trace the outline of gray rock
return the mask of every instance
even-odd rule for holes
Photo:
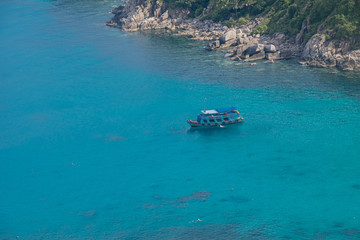
[[[241,60],[240,56],[235,56],[231,58],[230,59],[230,60],[235,61],[240,61]]]
[[[121,5],[121,6],[114,8],[111,12],[112,14],[116,14],[121,13],[124,9],[125,6]]]
[[[224,55],[225,58],[229,58],[235,56],[236,52],[237,51],[232,51],[234,52],[229,52]]]
[[[227,31],[224,35],[219,38],[220,43],[223,44],[231,40],[235,40],[236,38],[236,31],[234,30],[229,30],[231,31]]]
[[[280,58],[283,59],[289,59],[294,57],[294,52],[290,49],[284,49],[280,51]]]
[[[259,43],[259,39],[257,38],[253,38],[249,41],[253,44],[258,44]]]
[[[243,61],[246,62],[247,62],[260,60],[265,58],[265,56],[266,56],[264,51],[259,51],[261,52],[258,52],[254,54],[248,58]]]
[[[210,51],[220,47],[220,42],[219,40],[215,40],[215,41],[209,43],[207,47],[205,49]]]
[[[305,60],[309,60],[314,58],[314,57],[318,55],[322,48],[325,42],[326,38],[324,34],[315,34],[315,35],[311,37],[309,41],[306,44],[303,53],[303,57]]]
[[[140,31],[141,30],[146,30],[155,29],[157,28],[159,24],[158,23],[153,16],[152,18],[148,18],[144,20],[144,21],[139,24]]]
[[[236,43],[239,45],[245,44],[249,44],[250,42],[250,40],[246,37],[239,37],[236,39]]]
[[[239,47],[234,51],[235,55],[239,56],[243,55],[244,51],[248,48],[246,46],[242,46],[240,47]]]
[[[249,55],[251,56],[260,52],[264,50],[264,45],[262,44],[256,44],[254,45],[253,45],[249,47],[245,50],[245,55]],[[264,56],[265,58],[265,55]]]
[[[169,18],[169,14],[167,9],[160,17],[160,21],[163,21],[168,19]]]
[[[155,5],[153,7],[154,11],[153,9],[153,16],[157,18],[161,15],[162,9],[162,3],[158,1],[156,1]]]
[[[278,52],[266,52],[266,54],[265,58],[269,60],[273,60],[280,59],[280,51],[276,51]]]
[[[246,28],[243,28],[242,32],[243,30],[243,33],[247,33],[247,34],[251,32],[251,31],[248,27],[244,27]]]
[[[276,47],[272,44],[268,44],[270,45],[265,45],[264,47],[264,51],[267,53],[275,53],[276,51]]]
[[[247,34],[243,33],[239,33],[241,34],[237,34],[237,37],[242,38],[247,38]]]
[[[285,40],[286,38],[286,36],[284,34],[280,33],[275,33],[274,35],[274,39],[281,42]]]

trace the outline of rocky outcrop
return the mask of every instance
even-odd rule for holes
[[[336,47],[336,43],[332,41],[326,41],[326,36],[323,34],[315,34],[306,44],[302,55],[303,61],[300,61],[300,63],[316,67],[320,67],[324,68],[331,67],[338,67],[344,70],[349,71],[360,71],[360,50],[356,50],[352,51],[349,50],[349,45],[344,42],[340,43],[338,47]]]
[[[122,28],[125,31],[139,31],[161,29],[171,30],[176,35],[181,36],[185,36],[194,40],[202,40],[211,41],[205,49],[208,50],[215,50],[219,49],[229,50],[225,56],[233,60],[254,61],[264,59],[274,60],[284,58],[281,54],[282,46],[287,40],[284,35],[275,35],[274,39],[268,39],[263,37],[259,34],[255,35],[252,34],[253,29],[260,24],[264,20],[262,18],[254,19],[239,27],[229,28],[221,23],[215,23],[211,21],[202,21],[198,18],[188,20],[187,16],[189,13],[183,10],[172,10],[166,6],[165,2],[156,1],[134,0],[129,0],[125,5],[117,8],[112,11],[115,15],[106,25]]]
[[[205,49],[210,51],[217,50],[228,52],[224,55],[232,60],[249,62],[263,59],[267,59],[270,63],[278,59],[301,58],[300,63],[316,67],[338,67],[344,70],[351,70],[360,71],[360,50],[350,51],[351,44],[347,42],[338,43],[326,41],[325,35],[321,34],[316,34],[307,42],[305,46],[299,43],[303,37],[303,33],[306,29],[308,24],[303,24],[302,30],[295,39],[290,38],[281,33],[277,33],[271,36],[268,35],[252,34],[255,27],[262,23],[263,19],[260,18],[249,20],[247,24],[237,27],[229,28],[221,23],[216,23],[208,20],[202,21],[198,18],[192,19],[188,19],[188,10],[171,9],[162,1],[134,0],[128,0],[125,5],[116,8],[111,12],[116,15],[107,23],[107,25],[120,28],[125,31],[140,31],[160,29],[171,31],[176,35],[181,36],[185,36],[194,40],[211,41]]]
[[[126,4],[117,8],[112,11],[115,15],[107,24],[107,25],[121,28],[125,31],[134,31],[156,29],[175,29],[175,22],[170,18],[170,14],[163,3],[159,1],[154,2],[150,1],[138,0],[129,0]],[[180,16],[187,14],[183,11],[175,11],[171,14]]]

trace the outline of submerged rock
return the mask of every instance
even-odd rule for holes
[[[197,200],[202,201],[206,201],[209,196],[211,196],[211,193],[207,191],[196,191],[198,192],[194,192],[192,195],[188,196],[184,196],[177,199],[177,202],[186,202],[194,199]]]
[[[211,197],[211,193],[207,191],[200,191],[196,192],[191,195],[192,197],[192,198],[202,201],[208,200],[207,199],[210,195]]]

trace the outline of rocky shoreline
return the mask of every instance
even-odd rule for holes
[[[229,28],[221,23],[216,23],[209,20],[201,21],[200,18],[189,19],[187,10],[170,9],[165,3],[158,1],[128,0],[126,4],[113,9],[112,13],[116,15],[107,23],[108,26],[117,27],[129,32],[162,29],[169,31],[178,36],[185,36],[194,40],[205,41],[210,41],[208,45],[205,49],[210,51],[219,50],[226,52],[225,56],[232,60],[248,62],[266,59],[269,63],[279,59],[300,58],[299,64],[325,68],[332,67],[337,67],[343,70],[350,71],[360,71],[360,50],[355,50],[351,51],[351,46],[349,42],[344,42],[336,43],[332,41],[326,41],[325,35],[321,34],[314,34],[306,44],[300,43],[298,39],[301,38],[301,31],[295,39],[290,38],[281,33],[277,33],[272,36],[256,34],[252,33],[255,27],[262,23],[263,18],[252,19],[242,26]]]

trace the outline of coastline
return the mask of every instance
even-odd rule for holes
[[[276,33],[272,36],[264,34],[253,34],[253,30],[265,20],[261,18],[250,19],[246,24],[236,27],[228,27],[223,23],[219,23],[208,20],[201,21],[200,17],[188,19],[189,12],[185,10],[169,8],[164,2],[155,1],[128,0],[125,4],[113,9],[114,17],[106,23],[109,26],[116,27],[128,32],[152,30],[157,30],[162,29],[170,32],[175,35],[188,37],[190,39],[200,41],[210,41],[205,49],[211,51],[220,50],[226,52],[225,56],[231,60],[248,62],[262,60],[272,63],[276,60],[297,58],[299,64],[315,67],[328,68],[336,67],[345,71],[360,71],[360,50],[351,50],[351,44],[347,41],[343,41],[339,43],[332,41],[327,41],[325,34],[314,34],[307,43],[302,43],[298,40],[302,38],[302,31],[298,34],[296,38],[291,38],[281,33]]]

